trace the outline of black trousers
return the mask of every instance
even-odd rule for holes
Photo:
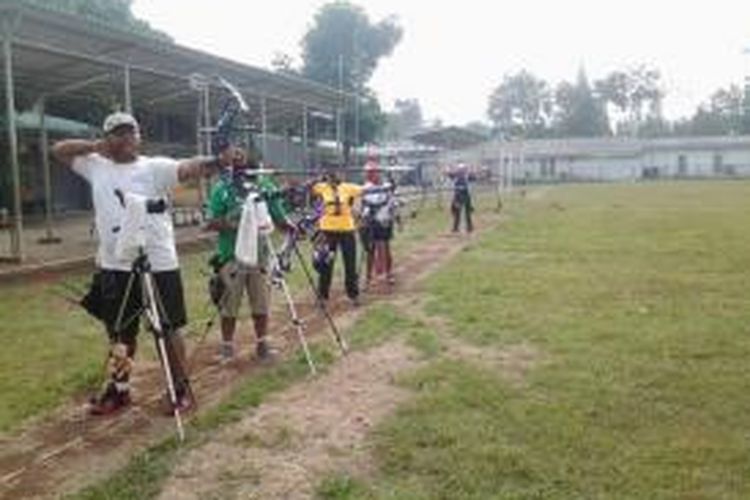
[[[455,193],[451,206],[451,210],[453,215],[453,232],[459,232],[461,212],[464,211],[465,215],[465,220],[466,230],[469,232],[473,231],[472,213],[473,209],[471,198],[468,193]]]
[[[329,231],[323,231],[329,250],[333,256],[330,265],[324,267],[319,274],[319,292],[322,298],[328,299],[330,290],[335,260],[336,250],[340,245],[344,263],[345,284],[347,296],[353,299],[357,297],[359,293],[358,286],[358,280],[356,264],[356,239],[354,231],[343,231],[339,232]]]

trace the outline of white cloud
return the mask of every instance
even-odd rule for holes
[[[716,88],[742,82],[743,75],[750,74],[750,55],[742,55],[742,47],[750,47],[750,1],[700,0],[678,3],[657,0],[599,1],[585,0],[530,0],[514,2],[467,0],[460,2],[430,2],[402,0],[368,0],[359,2],[375,20],[393,14],[398,16],[406,34],[390,59],[383,60],[371,83],[387,108],[397,98],[419,98],[427,117],[439,117],[448,123],[463,123],[484,117],[488,95],[506,73],[525,68],[553,83],[574,79],[579,66],[583,64],[592,79],[614,69],[642,62],[661,68],[668,93],[664,110],[672,117],[688,114]],[[164,0],[136,0],[134,13],[174,36],[177,42],[252,64],[268,67],[274,54],[280,51],[299,57],[301,39],[323,1],[276,0],[262,3],[231,0],[194,1]]]

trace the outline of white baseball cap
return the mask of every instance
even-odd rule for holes
[[[137,121],[131,114],[123,112],[116,112],[108,115],[103,124],[103,131],[106,135],[115,129],[121,126],[129,126],[133,128],[135,132],[139,132],[139,126]]]

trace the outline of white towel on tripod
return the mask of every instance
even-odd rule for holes
[[[247,196],[243,207],[235,247],[235,256],[238,261],[244,265],[253,267],[258,265],[259,239],[261,235],[269,235],[273,230],[273,224],[266,203],[256,194],[251,194]]]
[[[127,193],[123,195],[124,209],[124,213],[120,225],[120,229],[118,233],[115,251],[116,258],[125,261],[132,261],[138,256],[139,248],[145,248],[147,241],[147,197],[140,195],[131,193]]]

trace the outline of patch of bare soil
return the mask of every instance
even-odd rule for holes
[[[528,343],[500,346],[490,345],[478,346],[462,340],[451,332],[451,326],[448,320],[442,316],[426,314],[425,298],[417,296],[393,302],[402,313],[422,322],[438,335],[442,348],[445,357],[480,365],[493,373],[498,373],[514,385],[522,386],[528,372],[544,360],[542,354],[536,347]]]
[[[407,391],[394,385],[393,380],[396,375],[417,366],[419,355],[399,342],[393,342],[367,351],[354,353],[341,360],[325,375],[299,384],[271,398],[250,416],[238,423],[222,429],[209,444],[191,451],[176,469],[162,493],[161,499],[243,498],[250,499],[310,499],[320,478],[333,471],[343,471],[356,475],[366,472],[369,464],[365,434],[408,397]]]

